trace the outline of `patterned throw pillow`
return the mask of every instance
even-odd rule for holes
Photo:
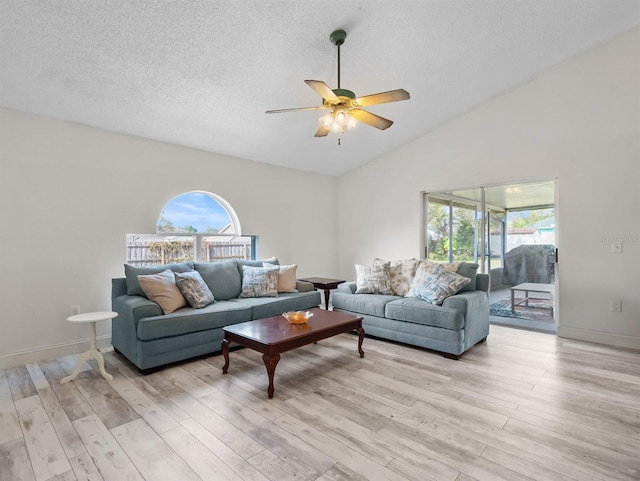
[[[453,272],[448,271],[445,266],[438,264],[421,262],[417,269],[416,274],[411,284],[411,288],[405,297],[416,297],[436,305],[441,305],[446,298],[455,294],[464,286],[471,282],[469,278],[461,276]]]
[[[292,292],[296,292],[296,280],[297,264],[289,265],[275,265],[267,262],[263,262],[263,267],[279,267],[278,276],[278,292],[281,293]]]
[[[175,277],[175,281],[177,286],[191,307],[198,309],[202,308],[214,302],[214,296],[201,276],[199,272],[195,270],[183,273],[174,273]]]
[[[477,263],[463,262],[443,263],[439,263],[423,260],[421,262],[433,265],[440,265],[450,272],[453,272],[470,279],[470,282],[459,291],[463,292],[476,290],[476,277],[479,266]]]
[[[389,271],[391,288],[394,295],[401,296],[405,296],[409,290],[420,260],[415,258],[389,261],[385,261],[376,257],[374,260],[374,264],[389,262],[390,266]]]
[[[389,271],[390,265],[389,261],[384,263],[380,263],[370,266],[356,264],[356,294],[379,294],[392,295],[393,292],[391,288]]]
[[[243,272],[242,281],[242,291],[239,297],[245,298],[264,297],[278,297],[278,267],[253,267],[244,265],[242,268]]]
[[[147,275],[137,275],[138,282],[148,299],[158,304],[161,308],[164,314],[168,314],[188,305],[184,297],[176,285],[174,274],[169,268],[159,273]]]

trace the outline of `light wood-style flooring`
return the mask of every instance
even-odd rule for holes
[[[0,481],[54,480],[241,481],[438,480],[461,481],[484,480],[640,480],[640,353],[558,338],[547,334],[494,326],[486,343],[477,346],[455,362],[432,352],[368,338],[364,341],[365,358],[357,357],[357,337],[347,333],[282,355],[276,370],[274,399],[266,399],[267,378],[261,355],[248,349],[232,350],[228,376],[220,374],[224,359],[218,355],[172,367],[147,376],[140,375],[112,351],[104,354],[114,381],[103,380],[93,362],[75,381],[61,385],[58,381],[73,370],[77,355],[0,371]]]

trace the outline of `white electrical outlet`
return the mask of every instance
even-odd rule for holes
[[[611,311],[614,312],[622,312],[622,308],[621,301],[619,300],[612,300],[611,303]]]
[[[80,306],[78,305],[71,305],[70,308],[70,312],[72,316],[80,314]]]

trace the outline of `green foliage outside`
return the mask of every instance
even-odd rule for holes
[[[476,227],[474,217],[475,212],[469,209],[454,207],[452,217],[453,225],[451,242],[452,258],[454,262],[466,261],[471,263],[476,261],[474,248]],[[449,207],[441,204],[430,202],[428,208],[428,222],[427,226],[428,232],[428,259],[437,262],[449,262]],[[515,212],[509,220],[508,228],[515,228],[530,227],[543,220],[554,216],[554,208]],[[500,220],[496,216],[496,223]]]
[[[549,208],[547,209],[542,209],[526,211],[523,211],[521,216],[517,216],[513,215],[509,222],[508,228],[523,228],[532,226],[539,222],[543,220],[554,216],[554,208]]]
[[[434,261],[449,262],[449,208],[441,204],[429,203],[428,233],[428,259]],[[453,255],[453,261],[475,261],[475,228],[474,211],[468,209],[454,208],[453,213],[453,232],[451,248]]]
[[[151,242],[146,245],[148,247],[152,256],[163,264],[179,262],[186,262],[193,259],[193,242],[190,240],[173,240],[169,241],[165,241]]]

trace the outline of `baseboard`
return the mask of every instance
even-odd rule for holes
[[[22,365],[56,358],[74,354],[79,354],[89,349],[90,343],[90,339],[83,339],[55,345],[44,346],[34,349],[21,351],[0,355],[0,369],[6,369]],[[97,336],[97,345],[103,352],[111,348],[111,335]]]
[[[612,333],[572,327],[566,327],[559,325],[557,328],[557,336],[560,337],[602,344],[636,350],[640,350],[640,337],[629,336]]]

